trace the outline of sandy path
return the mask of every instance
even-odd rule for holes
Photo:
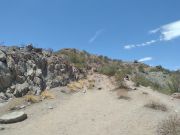
[[[157,125],[159,121],[160,121],[176,110],[180,110],[180,108],[176,108],[180,102],[177,100],[171,100],[168,96],[155,92],[150,89],[141,87],[138,90],[129,92],[130,100],[117,99],[116,92],[110,91],[114,87],[110,81],[108,77],[96,75],[95,77],[93,76],[96,80],[98,87],[102,87],[102,90],[97,90],[96,88],[93,90],[89,90],[85,93],[81,92],[76,93],[71,96],[65,94],[61,96],[57,96],[55,100],[43,102],[34,105],[24,111],[28,113],[29,117],[26,121],[19,123],[8,125],[8,129],[0,132],[0,134],[5,135],[155,135]],[[169,111],[165,112],[148,109],[143,107],[145,103],[152,99],[162,102],[168,105]],[[47,108],[48,104],[54,106],[54,109],[51,110]],[[150,94],[147,95],[141,94],[144,90]],[[55,90],[57,93],[60,92]]]

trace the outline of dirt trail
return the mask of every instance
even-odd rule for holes
[[[115,91],[112,91],[115,87],[112,82],[108,77],[101,75],[90,76],[96,80],[95,88],[92,90],[87,90],[86,94],[80,91],[80,92],[70,95],[59,92],[59,87],[53,90],[57,95],[56,99],[39,103],[32,106],[24,110],[28,114],[29,118],[25,121],[19,123],[8,125],[6,130],[0,132],[0,134],[5,135],[155,135],[158,122],[165,118],[170,114],[175,112],[180,112],[180,108],[176,108],[180,102],[177,100],[172,100],[167,96],[151,90],[150,88],[141,87],[136,90],[128,92],[128,96],[132,99],[128,100],[118,99]],[[154,100],[162,102],[168,106],[168,112],[164,112],[150,109],[143,107],[145,103],[150,100]],[[48,109],[48,106],[53,106],[55,109]],[[146,91],[149,94],[141,94]],[[101,91],[97,89],[101,87]],[[133,83],[129,83],[130,86]]]

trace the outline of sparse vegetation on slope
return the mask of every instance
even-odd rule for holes
[[[167,111],[168,110],[166,106],[166,105],[163,104],[156,101],[150,101],[149,103],[145,104],[145,108],[146,107],[156,110]]]
[[[180,92],[180,74],[178,73],[174,73],[171,78],[171,80],[168,84],[169,89],[171,93]]]
[[[180,135],[180,118],[176,115],[171,115],[168,119],[164,120],[160,123],[159,123],[157,131],[158,135]]]

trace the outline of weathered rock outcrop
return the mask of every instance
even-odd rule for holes
[[[24,96],[26,94],[30,91],[37,95],[41,93],[41,91],[45,89],[49,89],[54,87],[63,86],[67,85],[70,81],[76,80],[83,76],[76,67],[72,66],[72,65],[67,63],[66,60],[59,56],[53,54],[51,51],[43,50],[40,48],[35,48],[31,45],[29,45],[25,47],[14,47],[0,46],[0,92],[4,93],[7,98],[9,98],[13,96],[18,97]],[[2,97],[4,98],[4,96],[0,96]]]

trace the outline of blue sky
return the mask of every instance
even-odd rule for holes
[[[126,60],[130,61],[136,59],[151,65],[162,65],[167,68],[172,69],[176,69],[180,68],[180,21],[180,0],[0,0],[0,42],[6,45],[14,45],[32,43],[37,47],[50,48],[57,50],[63,48],[75,48],[88,51],[93,54],[106,55],[112,58]]]

